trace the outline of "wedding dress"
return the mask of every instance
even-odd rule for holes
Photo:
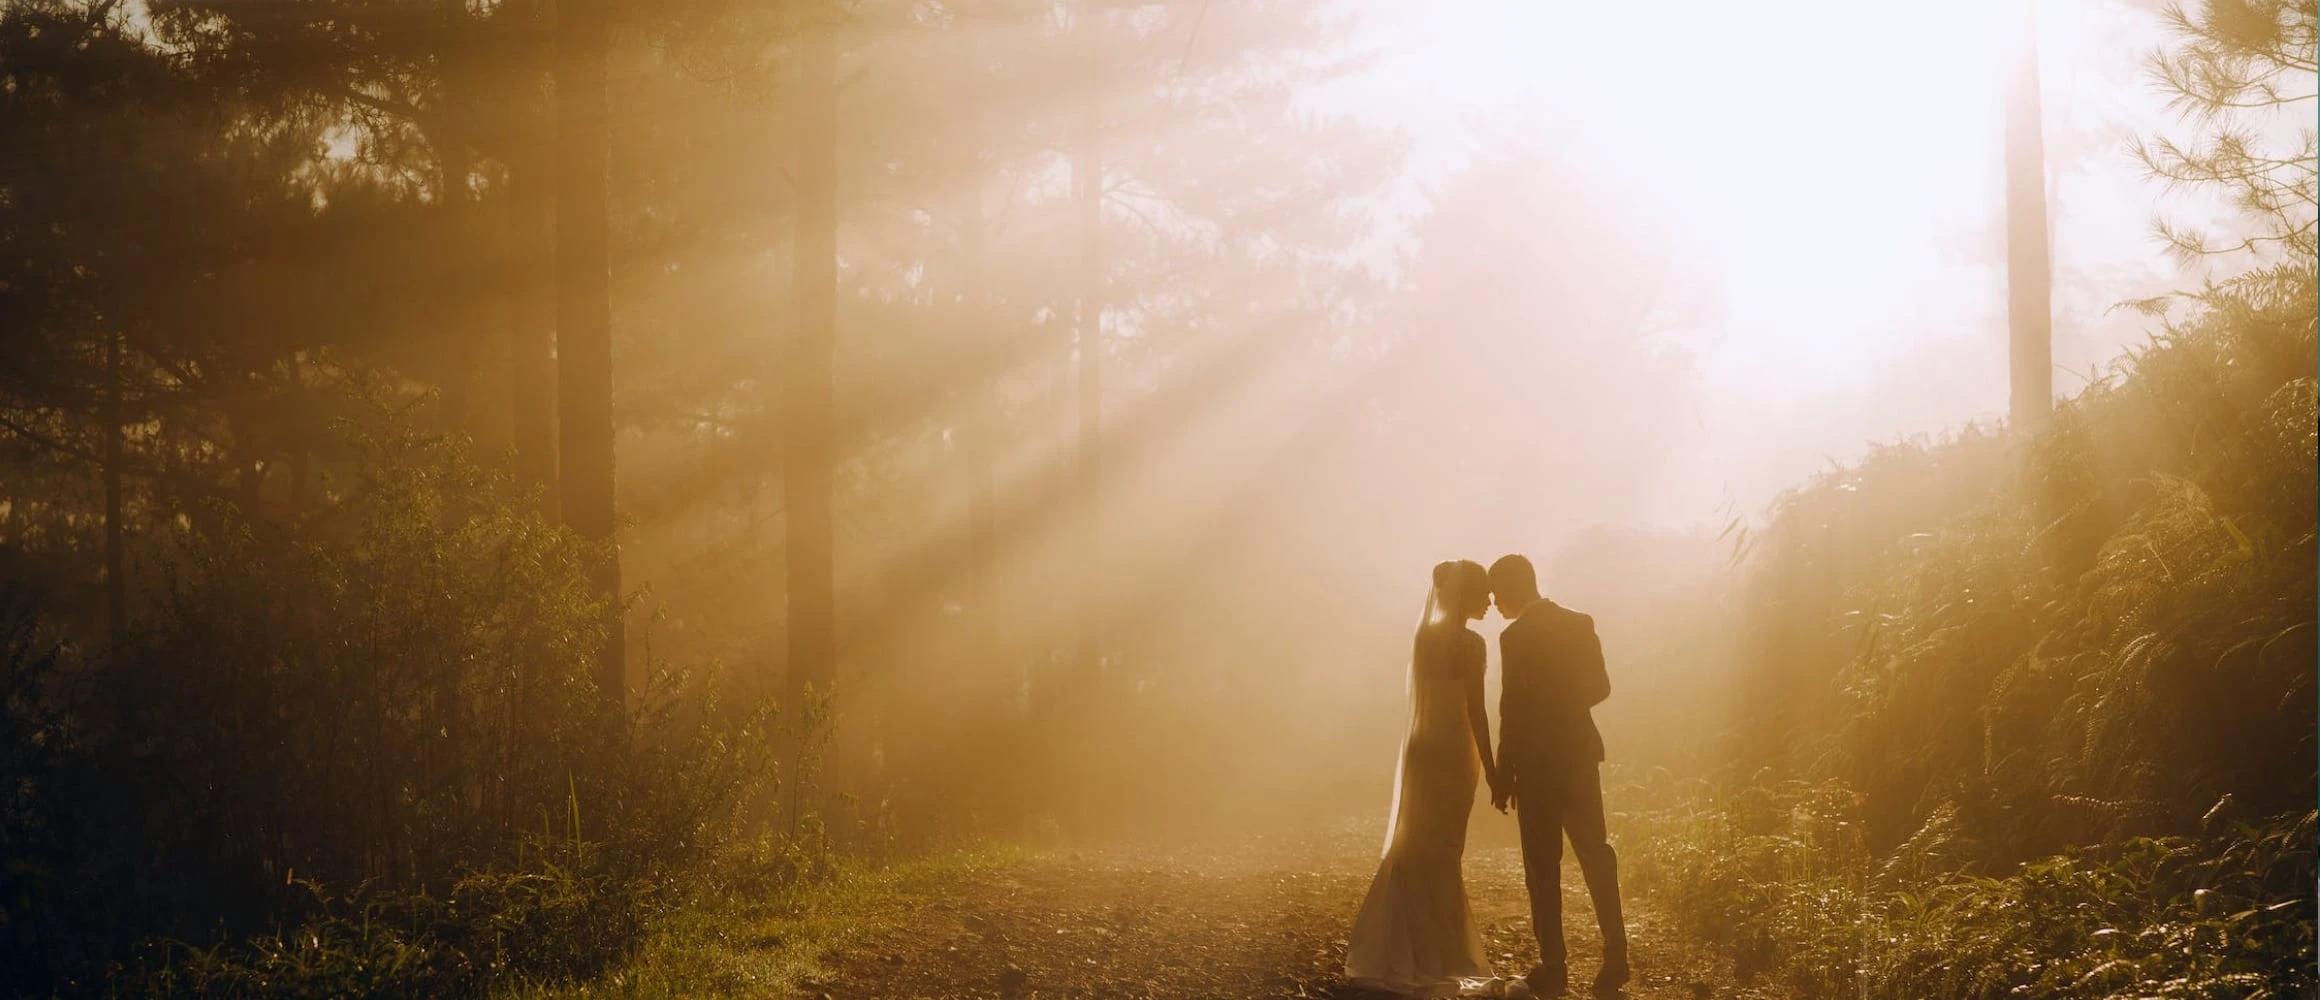
[[[1356,986],[1411,996],[1438,997],[1475,994],[1490,971],[1462,879],[1462,854],[1481,767],[1465,702],[1464,679],[1483,670],[1486,656],[1482,637],[1454,622],[1433,622],[1421,628],[1414,644],[1409,686],[1412,707],[1411,726],[1400,756],[1384,856],[1350,933],[1345,975]]]

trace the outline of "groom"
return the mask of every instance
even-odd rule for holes
[[[1592,618],[1541,598],[1531,562],[1521,555],[1507,555],[1488,570],[1495,606],[1508,623],[1501,634],[1502,694],[1498,785],[1492,788],[1493,805],[1503,811],[1511,798],[1516,808],[1534,927],[1542,962],[1526,978],[1541,995],[1555,995],[1568,987],[1568,966],[1561,919],[1560,867],[1563,837],[1567,833],[1589,889],[1604,942],[1604,964],[1593,985],[1600,995],[1615,992],[1630,976],[1613,849],[1607,841],[1598,767],[1605,750],[1589,710],[1609,697],[1609,682]]]

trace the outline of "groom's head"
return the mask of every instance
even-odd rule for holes
[[[1488,575],[1494,603],[1502,617],[1512,619],[1530,604],[1540,599],[1534,567],[1527,558],[1519,554],[1509,554],[1499,559],[1488,568]]]

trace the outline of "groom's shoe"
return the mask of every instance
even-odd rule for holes
[[[1631,974],[1625,947],[1606,950],[1603,967],[1593,982],[1593,992],[1599,996],[1613,996],[1631,980]]]
[[[1540,997],[1549,997],[1560,996],[1568,991],[1568,971],[1566,966],[1539,964],[1524,979]]]

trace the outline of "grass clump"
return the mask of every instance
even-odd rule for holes
[[[916,901],[943,893],[982,872],[1022,861],[1014,849],[990,848],[954,852],[889,866],[821,859],[812,878],[793,878],[799,860],[769,841],[726,857],[680,904],[655,917],[623,960],[585,979],[522,984],[493,993],[508,1000],[578,1000],[591,997],[658,998],[730,998],[778,996],[824,978],[823,958],[839,949],[905,923]]]
[[[1922,829],[1894,850],[1870,851],[1860,822],[1862,798],[1834,783],[1788,782],[1723,798],[1661,780],[1631,784],[1617,795],[1658,805],[1621,817],[1628,881],[1675,916],[1682,930],[1722,947],[1743,982],[1773,981],[1805,997],[1956,998],[2046,997],[2115,1000],[2146,997],[2275,998],[2309,996],[2320,984],[2314,977],[2314,813],[2256,822],[2228,818],[2229,802],[2198,832],[2154,837],[2140,836],[2076,847],[2003,870],[1978,862],[1953,806],[1938,807]]]

